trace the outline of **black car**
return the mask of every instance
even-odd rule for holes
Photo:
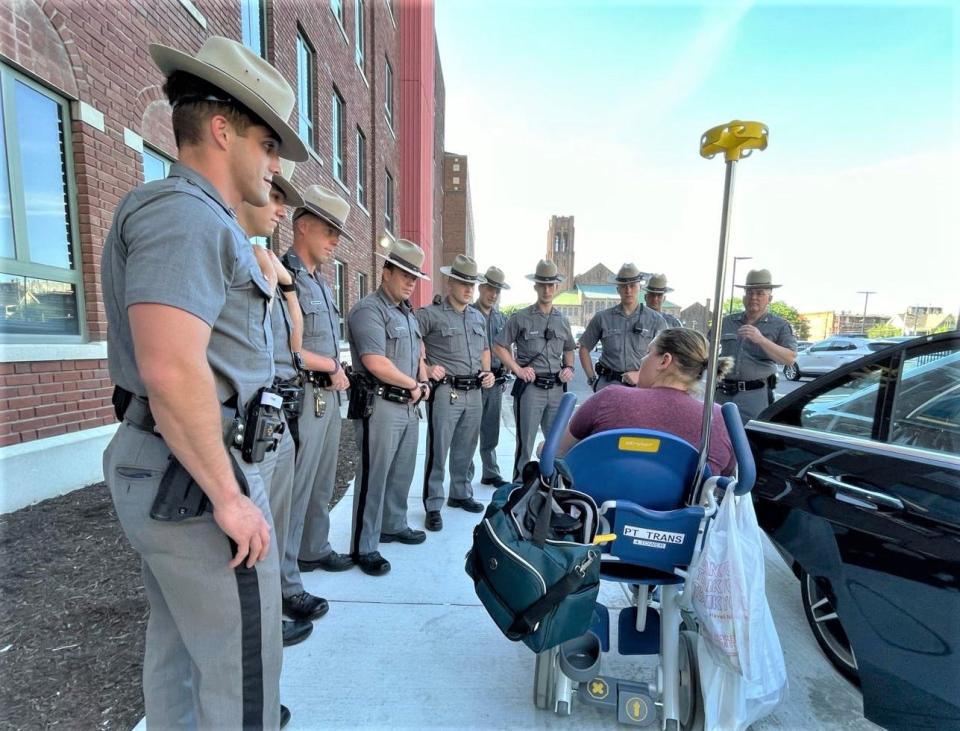
[[[890,729],[960,729],[960,334],[956,331],[895,344],[810,382],[767,408],[747,429],[759,472],[753,493],[759,522],[798,576],[806,615],[817,641],[833,665],[862,688],[865,717]]]

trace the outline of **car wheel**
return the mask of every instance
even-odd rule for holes
[[[801,570],[800,578],[802,603],[808,623],[817,642],[829,661],[834,665],[839,672],[856,685],[860,686],[856,658],[840,619],[834,607],[834,599],[826,583]]]
[[[791,363],[793,364],[784,365],[783,370],[784,376],[788,379],[794,381],[798,381],[800,378],[800,371],[796,363]]]

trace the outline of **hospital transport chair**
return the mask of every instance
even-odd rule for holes
[[[574,695],[580,703],[610,708],[623,724],[677,731],[702,728],[703,718],[697,667],[697,624],[686,600],[688,568],[699,551],[717,508],[716,491],[733,490],[736,495],[747,495],[755,482],[755,465],[736,405],[730,402],[721,408],[737,461],[737,478],[704,476],[697,505],[689,505],[700,455],[694,447],[673,435],[652,430],[620,429],[595,434],[576,444],[562,460],[575,488],[593,497],[600,509],[601,580],[621,583],[630,605],[619,610],[596,603],[590,629],[587,634],[537,654],[534,677],[535,706],[564,715],[571,713]],[[611,677],[601,674],[602,654],[611,651],[611,616],[617,612],[616,650],[620,656],[657,656],[655,680],[649,683]],[[548,439],[541,462],[555,459],[546,450],[557,442]]]

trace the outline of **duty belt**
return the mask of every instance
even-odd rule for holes
[[[322,388],[328,387],[332,385],[331,374],[325,372],[308,370],[303,372],[306,380],[313,385]]]
[[[718,388],[724,393],[728,395],[732,395],[739,392],[757,390],[762,388],[771,387],[767,379],[743,380],[738,380],[724,379],[718,383]]]
[[[507,375],[503,366],[501,366],[492,370],[494,377],[494,385],[501,385],[505,383],[507,379]]]
[[[595,367],[595,371],[599,376],[603,376],[610,380],[617,381],[621,381],[624,374],[623,372],[616,371],[608,367],[601,362],[598,362]]]
[[[547,374],[545,375],[537,374],[533,383],[534,386],[543,389],[550,389],[561,384],[557,374]]]
[[[468,391],[480,388],[480,380],[478,375],[467,375],[463,376],[457,375],[447,375],[435,382],[438,384],[448,384],[453,388],[459,390]]]
[[[373,389],[375,394],[388,401],[404,404],[409,403],[412,399],[412,395],[411,390],[394,385],[377,382]]]
[[[300,376],[299,374],[291,378],[287,379],[274,378],[274,387],[283,399],[283,403],[282,410],[288,419],[294,419],[298,417],[302,411],[304,395],[304,390]]]

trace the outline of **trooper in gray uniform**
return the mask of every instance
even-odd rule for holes
[[[744,423],[754,418],[769,405],[773,403],[777,367],[795,362],[797,343],[790,322],[768,311],[773,289],[782,285],[773,284],[770,270],[763,269],[749,271],[744,287],[744,310],[723,317],[720,336],[720,355],[734,358],[733,370],[717,383],[716,401],[721,404],[731,401],[737,404]]]
[[[303,192],[304,204],[294,212],[294,237],[292,246],[282,257],[283,263],[293,275],[304,323],[301,353],[304,369],[304,404],[298,422],[298,445],[294,486],[293,520],[287,560],[292,564],[297,561],[300,571],[344,571],[354,566],[351,557],[334,551],[329,542],[329,504],[335,488],[341,429],[341,401],[350,383],[339,361],[340,317],[332,292],[319,268],[331,260],[341,238],[354,241],[344,228],[351,207],[342,197],[320,185],[312,185]]]
[[[120,201],[104,246],[101,269],[108,330],[109,369],[115,385],[114,403],[122,422],[104,454],[104,472],[123,531],[142,560],[144,588],[150,607],[143,668],[143,687],[147,725],[152,728],[278,728],[289,715],[279,704],[281,645],[279,564],[276,543],[269,538],[272,518],[258,463],[277,442],[279,400],[273,392],[272,333],[269,320],[270,288],[233,213],[242,201],[261,207],[268,202],[270,176],[280,172],[279,156],[306,160],[306,148],[285,121],[296,102],[292,89],[274,68],[240,44],[222,37],[209,37],[195,57],[165,46],[150,45],[151,57],[167,78],[164,90],[171,105],[180,161],[171,166],[169,177],[137,188]]]
[[[673,288],[667,286],[667,280],[665,274],[652,274],[645,288],[645,302],[647,306],[660,314],[665,320],[667,327],[671,328],[684,327],[679,319],[671,314],[662,312],[662,307],[666,294],[673,291]]]
[[[636,385],[641,361],[646,354],[650,343],[659,331],[667,327],[659,313],[638,302],[641,283],[648,276],[631,263],[624,263],[616,275],[609,276],[609,281],[616,284],[621,304],[596,313],[591,319],[580,339],[579,357],[590,384],[597,391],[611,384]],[[590,354],[598,342],[602,342],[603,349],[595,369]]]
[[[351,549],[354,560],[366,574],[377,576],[387,574],[391,564],[377,551],[379,542],[422,543],[426,537],[424,532],[410,528],[407,521],[407,501],[414,471],[419,427],[419,403],[430,395],[418,320],[407,303],[419,278],[429,280],[422,268],[425,256],[423,250],[411,241],[400,239],[395,241],[386,240],[386,253],[377,252],[377,256],[385,259],[380,287],[355,305],[349,314],[348,327],[354,373],[351,379],[349,417],[356,420],[356,436],[361,452],[355,482]]]
[[[484,317],[487,341],[491,356],[490,368],[494,375],[494,384],[491,388],[482,390],[482,416],[480,430],[479,448],[482,466],[481,484],[488,485],[498,488],[508,483],[501,476],[496,455],[496,448],[499,442],[502,399],[507,377],[505,368],[494,352],[494,343],[506,323],[506,319],[497,306],[501,291],[509,288],[501,269],[491,265],[484,274],[485,282],[480,284],[478,288],[479,296],[473,305]],[[471,461],[468,472],[468,479],[472,482],[474,474],[474,465]]]
[[[291,275],[269,249],[254,245],[253,250],[264,275],[280,296],[273,296],[271,312],[274,348],[274,387],[283,399],[284,429],[277,449],[267,453],[259,469],[268,494],[281,567],[281,588],[284,610],[292,619],[282,621],[283,646],[290,646],[305,640],[313,630],[312,621],[328,612],[328,602],[304,591],[294,555],[288,559],[294,490],[295,446],[293,435],[303,400],[302,367],[299,351],[302,334],[302,318],[297,318],[299,306]],[[286,217],[286,206],[302,206],[303,200],[290,181],[295,164],[283,161],[283,175],[275,175],[268,206],[257,207],[244,203],[237,210],[238,221],[248,235],[256,237],[272,236],[279,221]]]
[[[553,300],[564,277],[558,274],[555,262],[542,259],[537,265],[535,273],[526,277],[533,281],[538,302],[511,315],[496,341],[494,348],[496,355],[517,377],[513,390],[517,440],[513,472],[513,482],[519,480],[522,468],[532,457],[538,426],[546,436],[551,427],[567,384],[574,376],[574,353],[576,346],[567,318],[553,307]],[[515,358],[510,346],[516,349]]]
[[[427,405],[428,426],[423,489],[423,500],[426,513],[425,526],[430,531],[441,531],[445,467],[449,453],[450,472],[449,506],[475,513],[484,511],[483,505],[473,499],[470,470],[478,443],[482,413],[481,389],[489,390],[494,384],[484,318],[479,311],[470,306],[476,284],[484,281],[473,258],[461,254],[456,256],[451,266],[440,267],[441,273],[448,278],[447,295],[439,304],[432,304],[417,311],[432,391],[432,396]]]

